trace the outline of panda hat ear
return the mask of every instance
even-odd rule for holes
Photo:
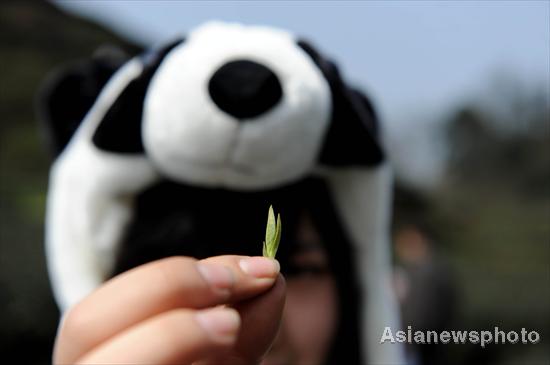
[[[37,117],[46,133],[47,143],[56,157],[65,147],[89,110],[94,103],[104,86],[111,77],[129,58],[120,48],[110,45],[100,46],[91,58],[63,66],[49,74],[41,86],[36,96],[36,103]]]
[[[365,95],[345,84],[335,64],[324,57],[305,41],[299,40],[298,44],[313,60],[319,68],[328,82],[332,95],[332,118],[319,157],[320,171],[326,180],[334,202],[336,212],[342,217],[342,224],[353,246],[352,250],[359,278],[362,297],[366,300],[362,308],[362,331],[364,347],[370,363],[401,364],[405,362],[403,348],[398,344],[388,346],[379,342],[380,335],[386,327],[399,328],[399,312],[397,302],[391,286],[391,250],[389,238],[389,225],[391,213],[392,177],[380,141],[376,115],[371,104]]]
[[[311,44],[304,40],[300,40],[296,43],[309,55],[322,72],[330,87],[332,96],[332,116],[319,159],[320,164],[331,166],[370,166],[380,164],[385,158],[378,140],[378,129],[376,115],[373,107],[367,97],[359,91],[347,86],[343,80],[336,65],[318,52]]]
[[[184,39],[180,38],[159,49],[155,49],[140,56],[143,67],[141,74],[136,78],[129,82],[109,108],[99,123],[93,135],[92,140],[95,146],[103,150],[111,152],[133,154],[140,154],[144,152],[143,144],[141,136],[141,129],[144,99],[151,79],[165,57],[173,48],[182,43]]]
[[[38,118],[44,126],[50,146],[56,156],[61,153],[96,101],[109,80],[130,59],[121,49],[111,46],[98,49],[92,58],[61,68],[50,75],[43,84],[37,95],[37,108]],[[185,40],[180,38],[163,47],[147,52],[139,57],[139,61],[142,65],[142,70],[139,76],[132,79],[116,97],[98,123],[92,137],[93,144],[100,149],[111,152],[137,154],[143,153],[141,137],[141,121],[143,109],[143,103],[150,80],[166,55],[176,46]]]

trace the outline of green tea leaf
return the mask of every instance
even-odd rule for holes
[[[262,253],[264,257],[269,257],[268,251],[267,250],[267,246],[265,241],[263,241],[263,250],[262,252],[264,253]]]
[[[265,241],[268,251],[269,252],[272,246],[272,243],[275,237],[276,231],[276,225],[274,213],[272,206],[270,206],[269,209],[268,213],[268,217],[266,229]]]
[[[280,241],[281,237],[281,223],[280,214],[278,214],[276,221],[272,206],[270,206],[268,214],[268,218],[267,223],[265,240],[263,244],[263,257],[275,258],[276,253],[279,246]]]
[[[275,257],[275,255],[278,249],[281,238],[281,229],[282,231],[280,215],[279,213],[277,216],[276,229],[276,231],[274,243],[273,253],[273,257]]]

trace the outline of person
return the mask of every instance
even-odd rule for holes
[[[332,210],[329,206],[329,195],[320,181],[310,179],[293,186],[248,198],[230,193],[217,195],[216,199],[202,199],[203,205],[214,200],[232,205],[228,200],[242,202],[231,217],[223,213],[226,228],[216,212],[210,215],[210,224],[224,227],[196,237],[196,229],[190,229],[186,239],[191,245],[157,246],[156,251],[170,257],[144,263],[151,254],[142,242],[134,242],[134,253],[121,252],[128,262],[119,264],[120,273],[68,310],[61,322],[54,350],[54,363],[129,363],[182,364],[198,362],[202,364],[256,364],[262,361],[262,365],[312,365],[339,362],[355,364],[361,363],[357,324],[359,301],[351,276],[352,265]],[[224,229],[237,223],[240,214],[252,221],[258,211],[252,207],[265,200],[268,195],[280,209],[284,229],[279,251],[279,261],[252,255],[215,255],[229,251],[253,253],[243,247],[223,243],[247,239],[245,231]],[[150,237],[159,237],[158,232],[166,232],[166,222],[145,221]],[[128,236],[150,242],[149,237],[135,233]],[[170,240],[165,233],[162,241],[166,245]],[[200,239],[204,244],[199,246],[193,239]],[[126,271],[126,265],[136,267]]]
[[[451,268],[439,251],[431,229],[420,220],[416,221],[412,220],[406,223],[402,223],[396,228],[394,242],[397,262],[396,279],[401,306],[403,322],[416,330],[441,332],[451,328],[457,308],[457,290]],[[415,358],[415,363],[426,365],[445,363],[449,361],[448,354],[442,347],[435,344],[427,344],[419,345],[411,344],[408,349],[411,358]]]
[[[335,64],[307,41],[280,29],[209,21],[188,34],[120,64],[97,59],[64,70],[46,84],[41,111],[57,155],[51,169],[45,229],[48,267],[54,293],[62,311],[69,309],[58,334],[55,360],[92,362],[183,361],[194,356],[208,362],[256,362],[274,342],[266,361],[286,364],[362,364],[364,358],[376,363],[402,363],[402,346],[378,342],[385,326],[398,327],[399,312],[390,284],[390,258],[388,232],[391,174],[382,144],[377,116],[368,96],[348,84]],[[267,209],[272,204],[283,218],[283,235],[277,258],[286,285],[273,268],[256,279],[246,271],[255,263],[268,267],[259,257]],[[150,336],[151,327],[175,310],[187,319],[184,338],[192,342],[186,346],[171,339],[179,335]],[[158,266],[185,258],[189,274],[173,298],[161,291],[178,280],[165,273],[158,285],[153,279]],[[230,270],[222,288],[231,292],[224,298],[212,296],[204,264],[221,263],[216,271]],[[215,343],[204,331],[217,317],[227,342]],[[170,344],[185,353],[169,351]],[[286,310],[280,309],[286,292]],[[115,279],[101,286],[109,276]],[[74,345],[69,338],[86,346]],[[258,278],[265,284],[253,284]]]

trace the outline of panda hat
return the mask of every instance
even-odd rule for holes
[[[381,147],[374,110],[365,95],[345,84],[335,65],[308,43],[287,32],[272,28],[211,21],[197,28],[186,37],[127,61],[108,53],[58,72],[47,81],[40,104],[41,117],[46,123],[56,157],[51,168],[46,217],[46,243],[49,272],[55,297],[62,311],[84,297],[112,275],[151,260],[172,255],[260,254],[267,207],[272,203],[285,220],[280,256],[283,271],[293,247],[293,237],[300,215],[306,210],[322,237],[339,290],[340,326],[329,360],[333,363],[361,363],[362,357],[375,364],[403,364],[400,346],[378,342],[386,326],[397,329],[399,316],[390,281],[390,247],[388,237],[392,178]]]

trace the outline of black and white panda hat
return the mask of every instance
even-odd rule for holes
[[[391,175],[384,157],[373,109],[365,95],[346,84],[333,64],[306,42],[285,31],[272,28],[217,22],[210,22],[198,27],[186,37],[125,62],[101,57],[55,75],[45,88],[40,113],[51,133],[52,145],[58,153],[51,170],[47,209],[46,242],[49,270],[54,293],[61,308],[66,309],[118,271],[157,257],[187,253],[174,248],[183,237],[195,237],[197,244],[219,238],[211,233],[217,224],[227,236],[236,217],[259,218],[258,230],[262,231],[268,204],[281,202],[283,217],[303,200],[319,224],[338,227],[341,233],[329,250],[334,258],[342,251],[349,262],[332,265],[335,271],[353,268],[352,275],[342,276],[340,296],[353,291],[356,283],[359,289],[355,301],[364,296],[365,301],[348,320],[346,326],[363,328],[360,338],[369,363],[403,364],[400,346],[378,343],[384,327],[398,327],[398,311],[390,281],[389,221],[391,193]],[[329,204],[320,206],[313,191],[323,190]],[[210,251],[204,253],[241,253],[236,247]],[[168,242],[155,248],[144,237]],[[242,226],[235,231],[247,230]]]

